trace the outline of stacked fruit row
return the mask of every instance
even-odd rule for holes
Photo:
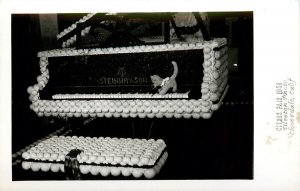
[[[82,49],[69,48],[61,49],[56,49],[44,51],[42,51],[38,53],[38,57],[52,57],[71,56],[88,55],[111,54],[131,53],[154,52],[168,51],[185,50],[202,49],[206,48],[210,48],[210,50],[213,50],[214,48],[222,46],[227,43],[226,39],[222,38],[218,38],[208,41],[197,40],[196,37],[194,42],[179,42],[167,44],[155,45],[141,45],[125,47],[114,47],[104,48]]]
[[[121,175],[127,177],[131,176],[131,175],[136,178],[140,178],[143,176],[148,179],[154,178],[160,171],[167,159],[169,153],[165,152],[164,153],[160,158],[156,164],[151,168],[146,168],[124,167],[120,166],[116,167],[117,166],[108,166],[102,165],[104,166],[92,165],[85,165],[83,164],[79,165],[79,169],[81,174],[90,174],[95,176],[100,175],[104,177],[111,175],[116,177]],[[25,171],[30,169],[35,172],[40,171],[46,172],[50,171],[55,173],[60,172],[65,172],[65,169],[64,164],[60,163],[37,162],[30,161],[23,161],[22,163],[22,167]]]

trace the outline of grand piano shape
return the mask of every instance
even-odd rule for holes
[[[76,40],[81,39],[74,47],[43,51],[38,53],[41,74],[37,77],[37,84],[28,87],[29,98],[32,103],[30,107],[38,116],[81,117],[105,117],[126,118],[130,117],[149,118],[202,118],[207,119],[211,117],[213,112],[219,108],[228,89],[227,50],[227,40],[223,38],[204,40],[195,36],[180,34],[183,27],[176,27],[173,20],[159,19],[150,29],[156,31],[146,35],[131,36],[130,26],[123,30],[121,34],[130,36],[128,42],[113,41],[111,36],[106,36],[109,42],[99,40],[98,47],[90,43],[84,43],[84,39],[95,38],[95,31],[101,31],[91,24],[95,15],[90,15],[84,21],[75,24],[76,27],[63,35],[59,34],[60,38],[68,34],[74,39],[71,32],[76,33]],[[176,92],[170,91],[165,94],[160,94],[151,81],[151,75],[158,75],[165,79],[171,76],[174,70],[172,62],[176,62],[178,69],[178,73],[176,77],[177,87]],[[175,30],[175,35],[170,35],[169,21]],[[149,14],[147,20],[147,27],[136,27],[145,31],[149,28]],[[103,23],[111,23],[102,18],[98,22],[101,29]],[[104,35],[99,32],[97,39],[103,39],[98,36]],[[162,27],[154,30],[153,27]]]

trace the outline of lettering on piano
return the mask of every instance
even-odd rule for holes
[[[148,78],[144,77],[136,77],[128,78],[130,77],[111,78],[110,78],[103,77],[96,81],[101,85],[122,85],[137,84],[149,84],[149,82]]]
[[[123,66],[124,67],[119,67],[116,74],[114,75],[117,77],[102,77],[97,80],[97,82],[101,85],[122,85],[137,84],[135,85],[141,84],[139,85],[145,84],[145,85],[149,84],[149,79],[146,77],[130,77],[127,72],[125,67]]]

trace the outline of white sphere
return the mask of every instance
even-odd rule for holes
[[[121,116],[124,118],[128,118],[129,116],[129,114],[127,113],[121,113]]]
[[[37,158],[36,154],[37,153],[33,152],[31,153],[30,154],[30,158],[33,159]]]
[[[58,158],[58,160],[63,161],[65,160],[65,155],[63,153],[59,153]]]
[[[104,115],[104,113],[97,113],[97,117],[103,117]]]
[[[80,118],[78,117],[81,117],[81,113],[77,112],[73,114],[72,112],[73,116]],[[68,114],[69,114],[69,113],[68,112]]]
[[[31,166],[32,171],[36,172],[40,170],[41,164],[39,163],[32,163]]]
[[[188,113],[184,113],[186,114],[183,114],[183,117],[186,119],[188,119],[192,117],[192,114]]]
[[[121,173],[121,169],[117,167],[112,167],[111,172],[112,175],[115,176],[119,176]]]
[[[61,164],[59,166],[61,172],[65,172],[64,166],[65,165]]]
[[[41,160],[43,157],[43,153],[42,152],[38,152],[37,154],[37,158]]]
[[[217,71],[214,71],[212,74],[212,75],[214,79],[218,79],[220,75],[219,74]]]
[[[83,154],[82,153],[81,158],[83,161],[84,162],[88,161],[88,157],[89,158],[87,154]]]
[[[28,94],[32,94],[32,93],[34,90],[33,86],[29,86],[27,89]]]
[[[50,157],[51,157],[51,159],[55,161],[56,159],[57,161],[58,155],[57,153],[52,153]]]
[[[155,117],[155,113],[148,113],[147,116],[149,118],[154,118]]]
[[[52,172],[58,172],[60,169],[59,164],[51,164],[51,167],[50,168]]]
[[[105,113],[109,111],[109,108],[106,106],[102,108],[102,111]]]
[[[144,176],[148,179],[149,179],[153,178],[156,174],[155,170],[153,168],[151,169],[146,169],[144,173]]]
[[[98,162],[99,160],[99,163],[103,163],[105,160],[106,159],[102,156],[98,156],[97,159]]]
[[[97,157],[94,155],[90,155],[89,157],[89,161],[92,163],[96,161]]]
[[[217,59],[221,57],[221,52],[220,51],[216,51],[215,54],[215,58]]]
[[[123,158],[120,156],[115,156],[114,159],[115,162],[118,163],[122,162]]]
[[[182,116],[183,115],[179,113],[175,113],[174,116],[176,118],[181,118]]]
[[[89,172],[89,168],[85,165],[81,165],[80,164],[79,169],[82,174],[88,174]]]
[[[140,161],[142,165],[147,165],[149,162],[150,161],[148,157],[143,157]]]
[[[31,158],[30,157],[29,153],[28,152],[24,152],[23,154],[22,152],[22,158],[27,159]]]
[[[89,114],[85,113],[82,113],[82,117],[86,118],[89,117]]]
[[[117,112],[114,112],[113,115],[113,117],[118,118],[122,115],[121,114]]]
[[[136,113],[131,113],[128,115],[132,118],[135,118],[139,115]]]
[[[128,168],[122,168],[121,171],[122,175],[126,177],[131,175],[131,170]]]
[[[209,106],[206,107],[204,106],[201,108],[202,112],[206,113],[209,112],[210,108]]]
[[[41,170],[44,172],[48,172],[50,170],[51,164],[49,163],[42,163],[41,166]]]
[[[207,54],[208,53],[211,51],[211,48],[207,47],[206,46],[203,50],[203,52]]]
[[[201,93],[203,94],[207,94],[209,91],[209,89],[207,88],[201,88]]]
[[[97,166],[92,166],[90,172],[91,174],[95,176],[99,174],[99,167]]]
[[[201,98],[203,101],[208,100],[209,96],[209,94],[202,94],[202,98]]]
[[[202,117],[205,119],[207,119],[211,118],[212,114],[210,113],[202,113]]]
[[[114,115],[113,114],[109,112],[108,112],[104,114],[105,117],[110,118]]]
[[[192,115],[194,119],[199,119],[201,115],[198,113],[193,113]]]
[[[211,110],[215,111],[219,109],[219,105],[218,104],[214,104],[211,106]]]
[[[128,164],[130,162],[130,158],[126,156],[124,157],[123,158],[122,162],[126,164]]]
[[[67,113],[66,115],[69,117],[73,117],[74,115],[74,113]]]
[[[165,113],[165,117],[168,118],[172,118],[174,115],[174,113]]]
[[[140,178],[143,174],[143,173],[142,169],[133,169],[132,174],[135,178]]]
[[[210,96],[211,101],[217,101],[218,99],[218,95],[214,93],[211,93]]]
[[[135,165],[137,165],[139,162],[139,158],[134,156],[131,158],[131,162]]]
[[[100,167],[100,169],[99,170],[101,175],[105,177],[109,175],[110,173],[110,169],[107,167]]]
[[[22,164],[22,168],[25,170],[27,170],[31,168],[31,162],[25,161],[23,161]]]
[[[157,113],[154,115],[158,118],[162,118],[163,116],[163,114],[161,113]]]
[[[204,59],[207,60],[211,58],[211,55],[209,54],[204,54]]]

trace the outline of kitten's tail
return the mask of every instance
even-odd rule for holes
[[[172,63],[174,70],[172,75],[173,76],[169,77],[175,79],[177,77],[178,71],[178,66],[176,62],[174,61],[170,62]]]

